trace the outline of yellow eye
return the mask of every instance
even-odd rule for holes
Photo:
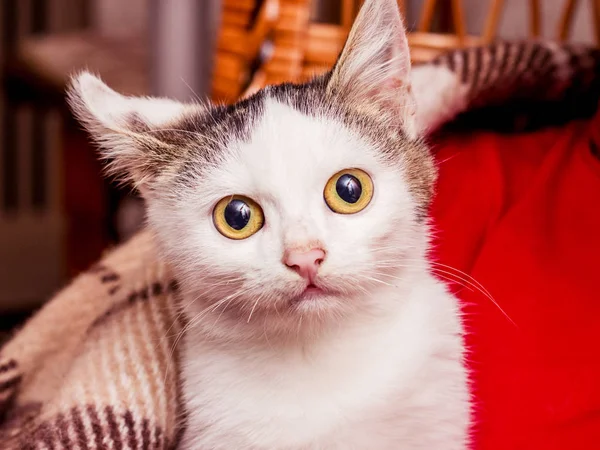
[[[215,207],[213,213],[213,222],[218,231],[227,238],[238,240],[247,238],[254,234],[261,229],[264,223],[264,215],[260,206],[251,199],[243,196],[233,195],[220,200]]]
[[[344,214],[354,214],[364,209],[370,202],[373,196],[374,187],[370,176],[365,172],[359,169],[346,169],[337,173],[329,179],[324,190],[324,197],[325,201],[331,210],[337,213]]]

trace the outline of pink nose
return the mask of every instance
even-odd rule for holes
[[[304,278],[311,282],[316,276],[318,268],[325,258],[325,252],[321,249],[316,248],[305,252],[294,250],[287,252],[284,258],[284,263]]]

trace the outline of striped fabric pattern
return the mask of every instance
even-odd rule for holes
[[[2,349],[0,368],[0,407],[7,416],[0,428],[0,447],[5,449],[175,449],[182,418],[175,341],[183,326],[176,309],[178,286],[159,262],[149,233],[142,233],[104,259],[101,263],[79,277],[44,308]],[[44,345],[52,340],[55,345]]]
[[[125,450],[174,449],[185,423],[181,402],[177,340],[185,325],[178,309],[179,289],[167,266],[160,258],[150,231],[143,231],[126,243],[108,253],[100,263],[78,277],[60,292],[0,349],[0,448],[4,450],[29,449]],[[428,120],[432,123],[443,122],[460,123],[463,115],[468,126],[497,126],[508,117],[506,129],[524,123],[513,119],[523,116],[536,126],[581,117],[595,110],[600,94],[600,53],[590,48],[527,41],[523,42],[499,42],[487,47],[464,49],[448,53],[429,63],[431,67],[449,69],[464,88],[452,116],[434,110]],[[481,113],[487,108],[490,114]]]
[[[461,85],[466,87],[466,96],[452,122],[469,128],[480,127],[511,132],[559,124],[573,119],[591,116],[596,109],[600,91],[600,49],[582,45],[562,44],[549,41],[526,40],[522,41],[499,41],[487,46],[465,48],[440,55],[429,64],[446,68],[455,73]]]

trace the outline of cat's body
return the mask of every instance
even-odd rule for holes
[[[405,306],[393,315],[348,323],[314,342],[296,341],[240,345],[236,342],[224,347],[203,341],[202,335],[192,332],[184,349],[182,374],[189,417],[181,449],[228,449],[269,450],[273,449],[315,450],[319,449],[436,450],[457,450],[465,448],[468,419],[468,393],[465,387],[465,371],[456,356],[461,354],[460,324],[448,319],[456,314],[456,303],[435,280],[423,274],[419,286],[398,302],[405,301]],[[398,295],[392,289],[379,295]]]
[[[456,300],[430,275],[424,251],[427,247],[427,224],[420,224],[420,233],[413,235],[410,222],[401,218],[402,211],[415,209],[409,195],[402,194],[401,180],[389,181],[389,192],[379,190],[374,196],[380,207],[372,209],[359,230],[349,217],[333,216],[321,198],[323,181],[339,168],[352,164],[372,168],[381,181],[397,172],[393,164],[377,162],[360,150],[349,145],[352,131],[325,117],[315,120],[286,105],[293,96],[294,88],[276,90],[262,100],[263,118],[257,120],[238,157],[229,163],[227,172],[235,173],[257,165],[251,172],[264,175],[249,182],[258,189],[276,193],[277,203],[292,216],[294,211],[311,211],[311,221],[298,230],[291,224],[272,223],[273,231],[286,241],[304,233],[319,241],[330,242],[330,266],[323,264],[320,273],[324,277],[342,273],[345,258],[351,260],[363,272],[352,274],[365,286],[372,284],[375,290],[366,294],[336,295],[330,306],[339,317],[331,322],[325,318],[333,312],[314,304],[298,305],[304,309],[290,314],[285,305],[271,309],[268,304],[258,307],[250,302],[240,318],[228,314],[225,305],[191,310],[190,315],[196,323],[184,338],[182,375],[188,418],[182,449],[314,450],[319,449],[360,449],[451,450],[464,448],[468,411],[468,396],[462,359],[462,336]],[[277,274],[278,262],[267,259],[262,263],[275,274],[258,273],[257,285]],[[390,251],[404,253],[405,267],[389,267]],[[339,248],[333,247],[332,219],[341,219],[337,233]],[[353,235],[367,228],[378,231],[368,241]],[[324,143],[333,157],[319,161]],[[203,297],[203,292],[189,292],[187,298]],[[172,250],[182,238],[165,244]],[[382,206],[393,201],[398,209]],[[396,213],[396,221],[385,220]],[[199,321],[194,313],[203,315]]]
[[[186,423],[181,450],[316,450],[343,449],[460,450],[466,448],[469,422],[469,395],[463,359],[462,329],[457,301],[432,274],[427,260],[429,233],[426,214],[433,190],[435,166],[427,148],[419,138],[411,89],[408,47],[395,0],[367,0],[333,71],[306,84],[269,87],[250,98],[232,106],[188,105],[157,99],[133,99],[119,95],[88,73],[75,78],[71,94],[73,108],[103,147],[111,170],[133,181],[147,201],[148,225],[154,233],[165,257],[178,279],[187,324],[181,350],[182,397],[185,404]]]

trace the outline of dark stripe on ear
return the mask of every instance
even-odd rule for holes
[[[135,133],[144,133],[150,131],[150,127],[148,125],[140,116],[137,112],[131,112],[125,117],[125,121],[128,129]]]

